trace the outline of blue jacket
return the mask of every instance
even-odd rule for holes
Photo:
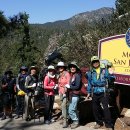
[[[97,73],[95,69],[93,69],[86,74],[86,78],[88,79],[88,83],[87,92],[91,94],[92,92],[98,94],[106,91],[105,85],[106,87],[108,79],[109,81],[114,78],[115,78],[114,75],[109,74],[108,69],[102,69],[101,67],[100,72],[100,74],[98,80],[97,77]]]

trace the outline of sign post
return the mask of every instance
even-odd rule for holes
[[[98,55],[102,61],[103,60],[106,59],[113,63],[113,65],[115,69],[116,81],[114,81],[118,84],[130,85],[130,30],[129,28],[126,34],[123,34],[110,37],[103,39],[102,38],[99,42]]]

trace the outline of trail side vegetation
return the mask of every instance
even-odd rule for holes
[[[6,70],[10,69],[16,74],[17,74],[20,66],[25,65],[27,66],[36,65],[41,68],[44,64],[44,60],[45,56],[56,49],[62,54],[64,58],[66,63],[68,63],[73,60],[77,61],[80,66],[88,66],[90,63],[90,57],[93,55],[97,55],[98,45],[98,41],[103,38],[124,33],[125,33],[130,26],[130,0],[116,0],[115,4],[117,8],[113,9],[113,14],[106,19],[102,18],[98,21],[95,21],[91,23],[84,20],[80,23],[76,22],[76,24],[71,27],[64,28],[69,25],[65,22],[65,26],[62,28],[63,25],[58,22],[59,26],[55,26],[51,24],[48,27],[43,24],[30,24],[28,21],[30,15],[25,12],[19,13],[13,16],[8,18],[5,16],[3,11],[0,11],[0,75],[2,75]]]

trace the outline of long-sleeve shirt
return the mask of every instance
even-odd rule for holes
[[[47,77],[45,77],[43,82],[44,86],[45,94],[50,95],[54,95],[54,87],[56,84],[57,83],[56,78],[52,78],[47,75],[45,76]]]
[[[69,72],[65,71],[62,73],[62,76],[61,74],[58,80],[58,84],[59,94],[65,94],[65,85],[70,83],[70,76]]]
[[[71,79],[70,82],[70,91],[73,97],[74,96],[79,96],[81,87],[82,83],[81,85],[82,81],[81,83],[81,75],[79,74],[74,74]]]

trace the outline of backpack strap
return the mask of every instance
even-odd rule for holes
[[[30,84],[33,80],[32,76],[30,75],[29,74],[30,79],[28,85],[30,85]]]
[[[47,76],[48,80],[48,84],[50,84],[51,79],[49,78],[51,77]]]

